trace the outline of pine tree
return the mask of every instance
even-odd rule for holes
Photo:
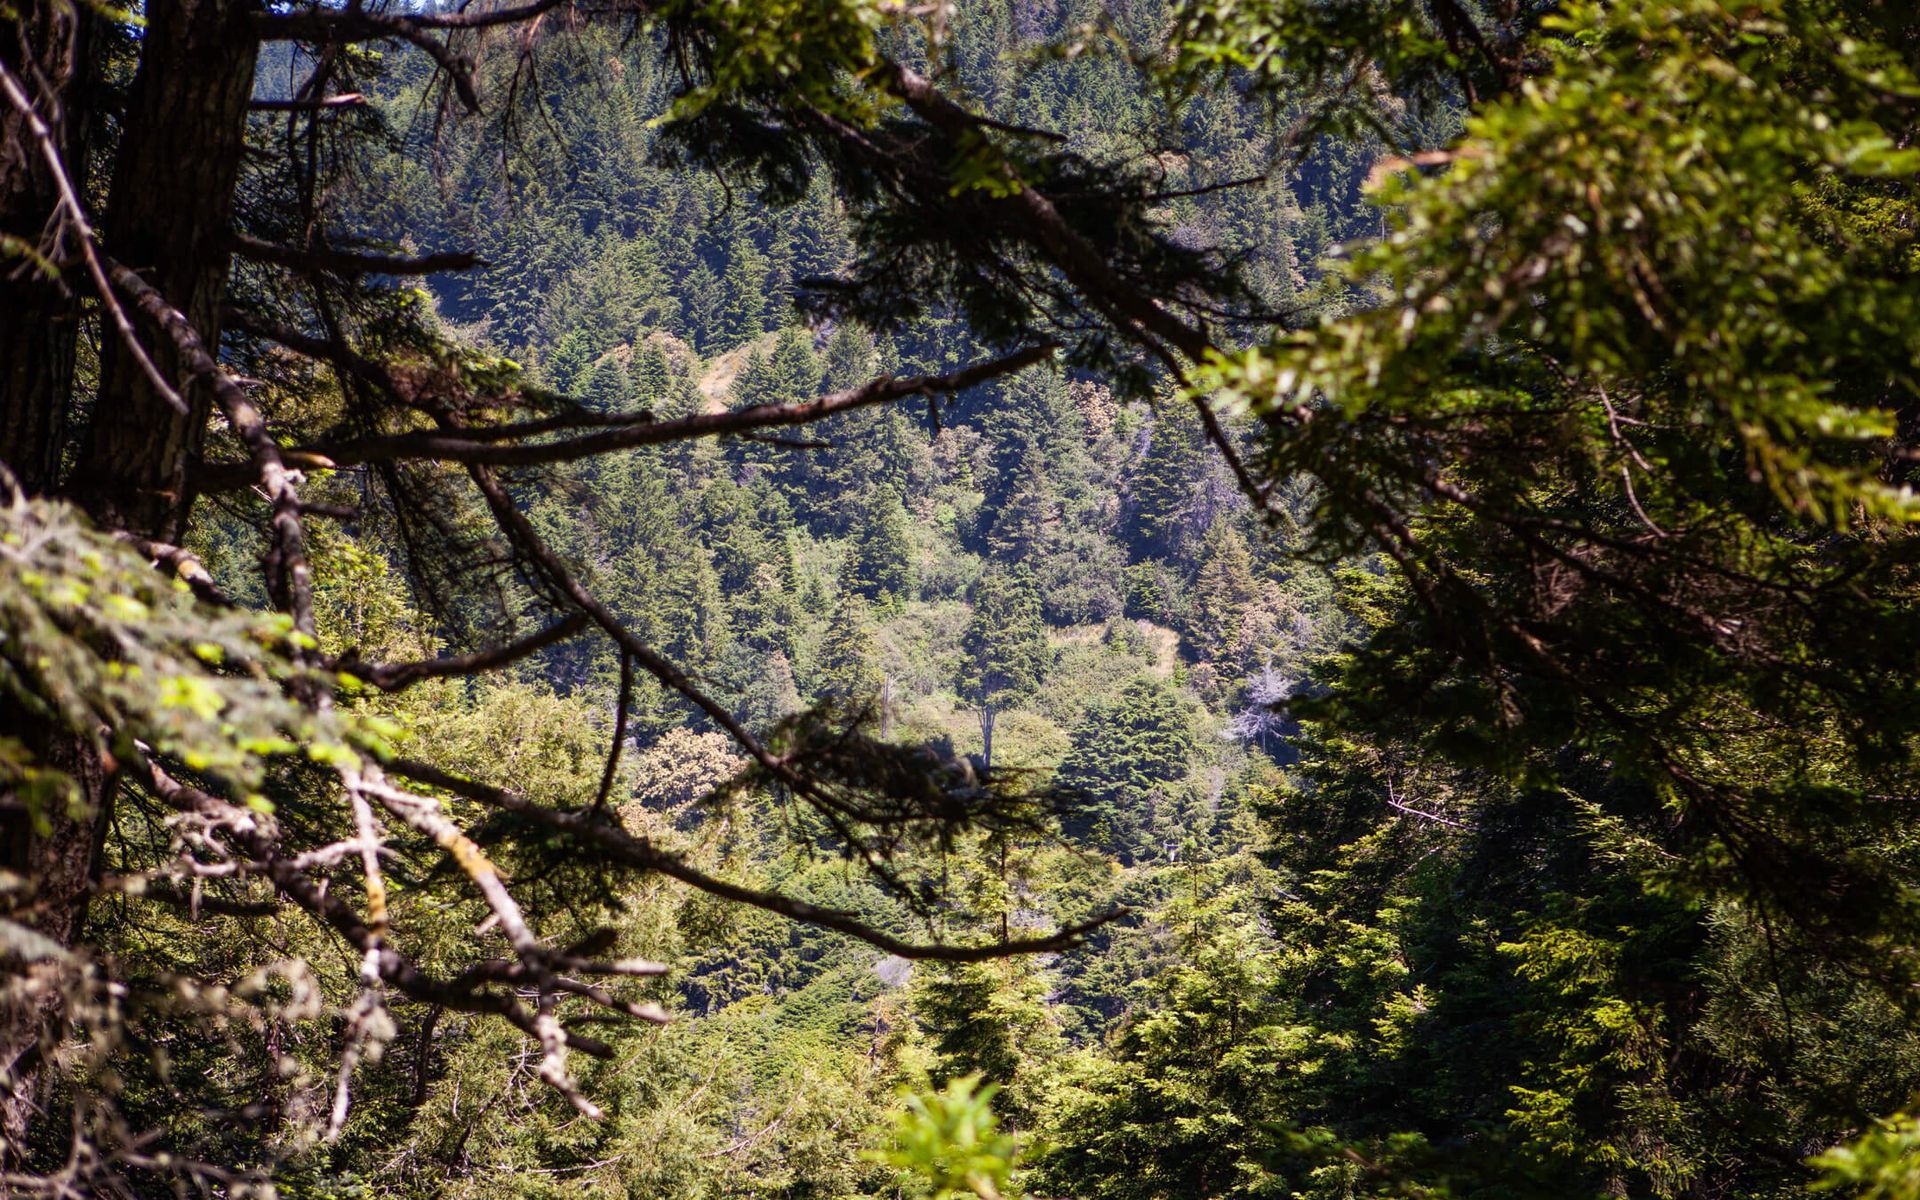
[[[626,411],[631,405],[632,395],[626,368],[617,356],[608,354],[595,363],[581,390],[581,399],[588,406],[599,412],[610,413]]]
[[[898,494],[886,487],[872,487],[865,490],[854,503],[853,529],[842,575],[843,586],[885,607],[897,607],[912,598],[916,578],[915,550],[908,516]]]
[[[1072,748],[1056,772],[1055,783],[1067,806],[1062,823],[1068,834],[1131,863],[1141,857],[1157,857],[1161,842],[1182,832],[1168,828],[1176,808],[1174,787],[1189,774],[1198,745],[1188,709],[1165,682],[1144,675],[1128,685],[1113,703],[1092,707],[1072,735]]]
[[[1030,1125],[1048,1098],[1039,1091],[1039,1078],[1062,1047],[1057,1018],[1045,1002],[1049,982],[1028,960],[1000,963],[959,965],[929,964],[916,973],[913,1013],[933,1036],[933,1061],[929,1074],[936,1088],[970,1074],[1001,1089],[994,1099],[994,1109],[1020,1126]]]
[[[839,390],[858,385],[874,376],[877,363],[876,353],[871,336],[856,325],[844,324],[837,327],[828,341],[824,355],[824,389]]]
[[[1008,564],[1024,563],[1036,569],[1050,539],[1058,532],[1061,515],[1061,505],[1041,450],[1032,446],[1020,460],[1014,489],[998,510],[987,539],[989,554],[996,561]]]
[[[813,693],[817,700],[832,699],[858,707],[871,704],[881,685],[881,677],[873,654],[871,617],[867,602],[857,592],[843,590],[830,615],[816,656]]]
[[[641,406],[660,413],[669,407],[674,380],[670,365],[663,350],[650,339],[642,342],[629,362],[628,369],[633,396]]]
[[[1241,677],[1254,666],[1251,660],[1258,632],[1271,621],[1261,608],[1263,590],[1253,573],[1246,541],[1230,518],[1217,520],[1204,541],[1199,572],[1191,588],[1190,634],[1196,656],[1211,666],[1216,677],[1226,684]]]
[[[737,233],[727,244],[725,269],[719,284],[720,301],[713,336],[714,347],[723,349],[736,346],[759,336],[764,332],[768,303],[767,285],[768,263],[745,233]]]
[[[982,761],[984,769],[991,771],[994,724],[1001,710],[1033,694],[1044,681],[1053,661],[1031,576],[1023,572],[991,568],[974,588],[972,613],[962,636],[961,655],[956,673],[956,689],[961,698],[976,708],[982,735]]]
[[[775,394],[785,403],[809,398],[819,391],[822,373],[821,364],[813,349],[811,336],[805,328],[791,325],[782,330],[776,343],[769,364],[771,376],[775,382]]]
[[[750,729],[764,733],[782,720],[800,711],[803,707],[790,661],[783,651],[777,648],[758,657],[757,668],[744,691],[736,712],[739,719]]]
[[[1112,1039],[1113,1058],[1055,1109],[1043,1134],[1048,1144],[1035,1173],[1041,1194],[1084,1197],[1088,1200],[1152,1200],[1171,1195],[1246,1200],[1258,1197],[1390,1195],[1402,1192],[1353,1191],[1336,1168],[1296,1189],[1271,1170],[1290,1150],[1289,1132],[1278,1124],[1297,1108],[1296,1097],[1314,1079],[1316,1048],[1303,1037],[1281,992],[1274,948],[1246,909],[1247,897],[1227,891],[1201,904],[1177,903],[1157,916],[1169,930],[1186,928],[1196,940],[1167,971],[1146,982],[1140,1008]],[[1315,1167],[1332,1155],[1313,1155]],[[1310,1137],[1292,1139],[1312,1147]]]
[[[1192,503],[1199,471],[1200,451],[1193,418],[1167,400],[1155,410],[1145,453],[1129,477],[1129,527],[1133,545],[1140,553],[1158,557],[1174,557],[1184,552],[1183,519]]]
[[[711,354],[728,347],[723,332],[723,311],[726,301],[720,278],[704,260],[696,260],[683,279],[682,290],[683,336],[703,354]]]
[[[563,336],[547,359],[545,370],[547,384],[555,391],[564,394],[573,394],[585,381],[594,366],[590,339],[582,330],[574,329]]]
[[[737,408],[779,403],[785,398],[780,381],[767,354],[761,347],[755,346],[748,354],[729,390],[730,405]]]

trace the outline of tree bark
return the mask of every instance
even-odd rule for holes
[[[0,458],[30,493],[54,487],[66,444],[79,317],[79,294],[47,270],[68,267],[78,249],[62,237],[57,182],[24,116],[10,103],[0,103]],[[89,47],[94,19],[88,6],[47,0],[28,0],[13,22],[0,24],[0,64],[41,102],[40,117],[51,128],[55,146],[75,179],[85,179]]]
[[[125,134],[114,167],[104,239],[112,256],[133,269],[185,316],[209,350],[219,345],[219,314],[227,286],[234,191],[240,172],[258,44],[247,21],[252,6],[239,0],[151,0],[141,63],[131,91]],[[103,340],[100,393],[89,433],[70,491],[106,526],[178,543],[191,503],[186,472],[203,448],[212,398],[209,389],[185,370],[179,350],[164,334],[149,329],[142,334],[148,355],[185,401],[188,412],[179,413],[150,381],[131,350],[118,340]]]
[[[139,273],[189,319],[204,346],[216,348],[229,268],[228,242],[258,44],[247,22],[250,6],[242,0],[148,0],[141,54],[113,170],[104,231],[107,252]],[[179,542],[191,504],[187,473],[203,446],[213,397],[187,370],[175,345],[162,331],[147,329],[140,334],[148,355],[188,405],[181,414],[149,379],[134,353],[110,330],[102,335],[100,385],[88,431],[63,489],[103,527],[168,542]],[[112,779],[84,732],[44,725],[11,703],[0,703],[0,730],[21,738],[36,760],[69,776],[78,787],[73,804],[32,815],[23,797],[0,793],[0,836],[9,865],[27,880],[32,892],[8,917],[70,948],[79,934],[97,870],[101,832],[110,820]],[[73,403],[72,332],[57,330],[46,306],[9,277],[0,302],[0,446],[33,492],[51,491],[64,443],[63,416]],[[32,995],[0,996],[0,1159],[22,1154],[34,1106],[40,1048],[63,1020],[59,988],[48,987]],[[0,213],[8,221],[32,222],[44,183],[19,156],[33,147],[9,124],[0,169]],[[35,37],[61,34],[51,17],[18,26],[30,51]],[[38,328],[27,328],[13,301],[17,295],[41,304]]]
[[[92,892],[106,813],[106,770],[87,742],[28,713],[12,700],[0,700],[0,727],[19,740],[38,762],[68,776],[75,784],[72,805],[51,812],[31,813],[16,795],[0,794],[0,864],[27,880],[27,891],[5,895],[4,917],[66,947],[74,946]],[[56,1035],[69,969],[61,961],[8,961],[1,973],[6,991],[0,993],[0,1170],[14,1170],[25,1157],[42,1054]]]

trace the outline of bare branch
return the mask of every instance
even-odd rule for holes
[[[515,23],[548,13],[570,0],[534,0],[526,5],[492,9],[464,7],[452,10],[404,15],[370,12],[360,8],[311,8],[289,13],[260,13],[254,17],[254,27],[263,40],[346,41],[398,36],[393,30],[401,26],[414,31],[476,29]]]
[[[437,13],[405,14],[375,12],[357,4],[341,8],[310,8],[293,12],[261,12],[253,15],[253,29],[263,41],[288,40],[320,44],[389,39],[403,41],[427,53],[447,74],[467,111],[476,113],[481,108],[471,60],[454,52],[445,40],[432,35],[436,32],[501,26],[536,19],[569,0],[535,0],[530,4],[498,9],[461,9]]]
[[[455,677],[480,673],[502,667],[576,635],[591,623],[585,615],[576,613],[528,637],[500,646],[459,656],[395,664],[371,664],[347,658],[334,665],[336,670],[362,679],[386,691],[398,692],[424,679]]]
[[[450,252],[410,257],[391,256],[326,248],[301,248],[278,245],[244,234],[237,234],[232,237],[235,252],[248,259],[304,270],[319,270],[342,275],[374,274],[397,275],[421,275],[470,269],[481,262],[472,252]]]
[[[346,93],[340,95],[306,99],[257,99],[249,102],[249,110],[256,112],[300,112],[365,107],[368,101],[361,93]]]
[[[642,870],[656,871],[709,894],[851,936],[884,951],[908,959],[975,963],[1019,954],[1055,952],[1071,948],[1090,932],[1124,914],[1124,909],[1114,910],[1040,938],[997,941],[976,947],[908,942],[871,927],[845,911],[823,908],[783,894],[750,888],[712,877],[676,855],[591,814],[558,810],[539,805],[515,792],[466,779],[413,760],[394,760],[386,766],[396,774],[526,818],[550,830],[571,835],[584,847],[598,851],[611,861]]]
[[[554,441],[512,444],[514,439],[554,432],[557,422],[543,421],[490,429],[418,432],[304,446],[298,452],[313,455],[337,467],[377,461],[432,460],[496,466],[522,466],[571,461],[630,448],[813,423],[837,414],[917,396],[959,391],[1047,360],[1057,348],[1050,341],[938,376],[884,377],[800,403],[756,405],[729,411],[701,413],[661,422],[645,412],[596,420],[582,416],[579,426],[605,426],[599,432]]]
[[[121,531],[114,536],[132,547],[156,567],[162,568],[186,582],[199,600],[225,608],[236,608],[236,603],[215,581],[195,554],[181,547]]]

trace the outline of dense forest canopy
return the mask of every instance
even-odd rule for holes
[[[11,0],[0,13],[0,1184],[9,1195],[1301,1197],[1920,1197],[1920,882],[1915,504],[1920,328],[1920,19],[1886,2],[1210,0],[480,0],[459,6],[242,0]]]

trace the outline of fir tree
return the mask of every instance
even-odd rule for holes
[[[727,245],[725,257],[726,265],[719,284],[719,304],[713,333],[714,345],[722,349],[736,346],[759,336],[764,332],[769,298],[767,291],[768,263],[749,237],[739,232]]]
[[[1093,707],[1073,735],[1073,747],[1056,772],[1055,785],[1064,800],[1063,828],[1075,837],[1129,862],[1143,856],[1156,858],[1163,847],[1156,843],[1182,834],[1168,826],[1176,807],[1175,786],[1186,777],[1196,746],[1191,714],[1171,688],[1156,678],[1143,676],[1128,684],[1114,703]]]
[[[891,488],[875,487],[866,489],[854,503],[855,516],[842,577],[843,586],[882,606],[897,607],[912,598],[916,577],[915,554],[908,515],[897,494]]]
[[[813,673],[815,682],[813,690],[816,699],[830,699],[860,707],[870,704],[880,688],[881,678],[873,653],[871,616],[867,601],[855,591],[843,590],[830,615],[817,654]]]
[[[547,359],[545,373],[548,385],[556,392],[572,395],[584,382],[594,366],[590,338],[583,332],[575,328],[563,336]]]
[[[1010,564],[1023,563],[1036,568],[1049,541],[1058,531],[1061,516],[1060,503],[1041,451],[1030,447],[1018,464],[1015,488],[998,510],[987,539],[990,556],[998,562]]]
[[[1230,518],[1215,522],[1203,545],[1200,569],[1191,588],[1190,634],[1196,657],[1211,665],[1217,678],[1226,683],[1239,678],[1252,668],[1251,658],[1258,630],[1267,623],[1261,607],[1263,589],[1254,575],[1246,542]]]
[[[629,363],[628,368],[633,395],[640,405],[658,412],[668,409],[671,405],[674,378],[665,353],[651,338],[641,342]]]
[[[1134,547],[1143,554],[1164,557],[1180,555],[1184,550],[1183,521],[1192,503],[1199,471],[1200,455],[1193,419],[1171,401],[1161,403],[1154,413],[1145,453],[1129,477],[1129,527]]]
[[[588,407],[603,413],[625,412],[631,405],[631,387],[625,366],[616,355],[608,354],[595,363],[581,390],[581,399]]]
[[[1031,577],[1024,572],[989,569],[973,590],[973,610],[962,637],[961,655],[956,674],[956,689],[961,697],[976,708],[982,736],[982,761],[985,769],[992,770],[993,728],[1001,710],[1030,696],[1040,687],[1053,662]]]

